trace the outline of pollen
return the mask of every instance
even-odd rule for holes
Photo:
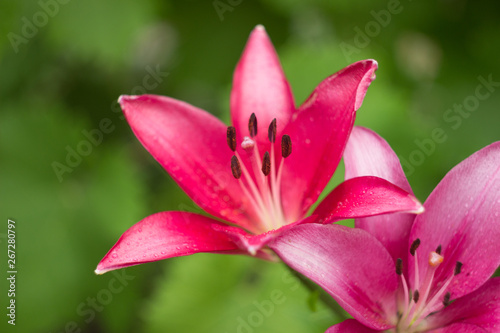
[[[283,135],[282,138],[282,145],[281,143],[282,151],[282,157],[287,158],[292,152],[292,143],[291,139],[289,135]]]
[[[257,134],[257,119],[255,113],[252,113],[250,117],[248,125],[249,133],[251,137],[255,137]]]

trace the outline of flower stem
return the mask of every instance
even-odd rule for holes
[[[342,321],[346,319],[351,318],[349,314],[326,292],[320,287],[312,281],[300,273],[292,269],[291,267],[287,266],[287,267],[292,274],[311,292],[315,292],[319,294],[319,298],[336,316],[342,320]]]

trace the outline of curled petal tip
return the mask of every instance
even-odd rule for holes
[[[120,95],[118,99],[118,101],[120,104],[130,97],[129,95]]]
[[[98,268],[96,268],[94,272],[96,275],[102,275],[108,271],[106,270],[102,270]]]
[[[254,30],[265,31],[265,27],[261,24],[258,24],[254,29]]]
[[[425,208],[424,207],[421,203],[417,201],[417,203],[421,206],[416,210],[411,213],[418,214],[423,214],[421,213],[425,212]]]
[[[371,63],[374,68],[377,69],[378,67],[378,62],[374,59],[367,59],[366,61]]]
[[[356,93],[355,110],[359,109],[362,103],[365,96],[367,90],[371,83],[376,77],[375,72],[378,68],[378,61],[371,59],[367,59],[369,60],[364,60],[356,63],[350,66],[350,68],[355,68],[361,64],[364,72],[364,74],[359,83]]]
[[[422,214],[424,211],[425,213],[425,208],[421,202],[413,195],[409,194],[409,197],[415,202],[416,208],[408,212],[412,214]]]
[[[118,103],[119,101],[120,105],[123,105],[124,103],[133,101],[141,97],[140,95],[120,95],[118,99]]]

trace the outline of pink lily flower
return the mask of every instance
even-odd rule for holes
[[[327,333],[341,332],[345,333],[392,332],[408,333],[425,332],[443,333],[480,332],[498,332],[500,328],[500,277],[490,278],[500,263],[500,141],[477,152],[452,169],[437,186],[424,204],[425,211],[422,215],[394,214],[356,219],[356,229],[337,225],[301,225],[279,236],[269,246],[290,266],[315,281],[337,300],[353,317],[328,329]],[[356,127],[352,133],[344,155],[347,179],[364,175],[376,175],[390,180],[411,192],[396,155],[385,141],[369,130]]]
[[[213,217],[186,212],[162,212],[146,217],[126,231],[98,265],[95,273],[100,274],[115,269],[152,261],[202,252],[252,255],[269,260],[277,258],[266,246],[269,241],[284,231],[298,224],[314,222],[330,223],[341,219],[400,211],[421,212],[422,206],[413,195],[379,177],[357,177],[343,183],[330,194],[310,217],[305,216],[331,178],[340,160],[353,125],[356,111],[360,106],[377,67],[376,60],[364,60],[351,65],[322,81],[302,106],[295,108],[292,94],[272,44],[263,27],[258,25],[253,31],[235,71],[230,104],[233,125],[228,127],[212,115],[187,103],[167,97],[151,95],[133,96],[120,96],[119,102],[134,133],[143,145],[165,169],[193,201]]]

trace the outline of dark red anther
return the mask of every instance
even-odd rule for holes
[[[459,261],[457,261],[456,264],[454,272],[454,276],[455,275],[461,274],[460,273],[463,265],[464,264]]]
[[[440,245],[439,245],[436,250],[435,252],[440,255],[441,255],[442,250],[442,246]]]
[[[248,125],[249,131],[250,136],[253,137],[257,135],[257,119],[255,115],[255,113],[252,113],[250,117]]]
[[[413,294],[413,299],[415,303],[418,303],[419,297],[419,291],[417,290],[415,290]]]
[[[262,171],[265,176],[269,175],[271,167],[270,154],[266,151],[263,158],[262,167]]]
[[[410,253],[413,257],[415,255],[415,251],[416,251],[420,244],[420,239],[417,238],[411,245],[410,249]]]
[[[231,126],[230,126],[228,127],[227,128],[227,141],[228,145],[233,152],[236,150],[236,132],[235,127]]]
[[[399,257],[396,261],[396,274],[398,275],[402,275],[402,259],[400,258]]]
[[[277,126],[276,122],[276,118],[275,117],[271,123],[270,123],[268,131],[268,137],[270,142],[273,143],[275,142],[276,138]]]
[[[450,304],[450,300],[451,294],[450,292],[447,292],[444,297],[443,301],[443,305],[446,306],[448,306]]]
[[[282,136],[282,141],[281,145],[282,149],[282,157],[286,158],[291,154],[292,150],[292,144],[290,136],[285,134],[285,135]]]
[[[241,176],[241,169],[239,161],[237,157],[236,156],[232,156],[231,161],[231,169],[233,176],[237,179],[239,179]]]

